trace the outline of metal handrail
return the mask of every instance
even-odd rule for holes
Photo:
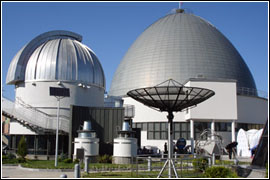
[[[34,126],[40,127],[46,129],[56,129],[57,118],[49,115],[34,108],[28,105],[23,104],[19,103],[13,102],[3,97],[2,99],[2,103],[3,111],[13,116],[22,123],[28,123]],[[59,129],[65,132],[69,132],[69,119],[66,117],[59,117]]]

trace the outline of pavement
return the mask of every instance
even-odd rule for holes
[[[248,157],[241,157],[237,156],[237,158],[240,162],[244,162],[251,163],[252,162],[252,158]],[[232,159],[229,159],[228,155],[222,155],[221,159],[224,160],[230,161],[234,161],[233,157]]]
[[[36,179],[37,178],[61,178],[59,177],[63,174],[67,174],[67,178],[74,178],[74,171],[65,172],[48,170],[38,170],[27,168],[22,168],[18,166],[2,165],[2,178],[28,178],[26,179],[32,178]]]

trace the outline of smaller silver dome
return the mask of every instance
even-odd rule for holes
[[[8,70],[7,81],[8,84],[14,84],[20,81],[59,81],[79,82],[96,85],[105,88],[105,79],[102,67],[95,53],[90,48],[79,42],[83,39],[81,36],[71,32],[65,31],[51,31],[38,36],[20,50],[13,59]]]

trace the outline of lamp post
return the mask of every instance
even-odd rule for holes
[[[60,104],[60,99],[58,96],[57,101],[58,106],[57,113],[57,122],[56,137],[56,142],[55,157],[55,167],[59,166],[58,165],[58,141],[59,127],[59,118]]]
[[[59,166],[58,165],[58,142],[59,126],[59,119],[60,103],[60,99],[64,98],[65,97],[70,97],[70,93],[68,88],[64,88],[50,87],[50,96],[55,96],[57,99],[57,107],[58,105],[57,112],[57,117],[56,134],[56,141],[55,158],[55,167]]]

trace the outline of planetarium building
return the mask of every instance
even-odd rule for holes
[[[167,132],[166,113],[157,112],[139,103],[127,96],[127,92],[134,89],[154,86],[163,82],[169,79],[173,79],[186,86],[196,86],[210,89],[215,91],[215,95],[204,103],[200,104],[194,108],[184,110],[183,112],[175,113],[174,124],[174,140],[182,138],[189,140],[196,140],[200,139],[200,135],[204,130],[209,128],[213,132],[219,133],[223,138],[223,144],[235,141],[236,131],[241,128],[247,129],[262,128],[267,119],[267,99],[258,96],[255,83],[251,73],[248,67],[239,53],[229,40],[213,25],[200,17],[186,13],[181,8],[174,13],[161,18],[145,29],[143,33],[139,36],[128,50],[117,69],[111,84],[109,95],[123,97],[125,104],[130,104],[135,105],[135,116],[133,120],[133,127],[141,129],[141,146],[153,146],[163,150],[163,146],[167,138]]]
[[[86,121],[91,122],[99,140],[99,154],[103,154],[108,148],[112,154],[113,138],[118,137],[117,131],[122,125],[124,118],[128,119],[137,139],[138,147],[148,147],[164,151],[164,144],[168,139],[167,113],[163,112],[158,112],[136,101],[127,95],[129,91],[140,88],[155,86],[169,79],[176,81],[187,87],[198,87],[213,90],[215,95],[202,103],[174,114],[173,127],[173,136],[174,142],[183,137],[191,147],[191,152],[197,141],[207,140],[200,135],[208,128],[212,134],[218,134],[224,145],[235,140],[239,129],[262,129],[267,120],[268,110],[268,102],[267,97],[262,97],[258,92],[252,75],[247,65],[239,53],[229,40],[213,25],[200,17],[187,13],[183,9],[179,9],[174,13],[169,14],[161,18],[145,29],[128,50],[119,65],[114,75],[109,92],[104,99],[105,87],[105,78],[102,66],[95,53],[88,47],[82,43],[82,36],[69,31],[52,31],[41,34],[22,47],[11,61],[6,80],[6,84],[15,85],[15,103],[2,97],[3,109],[2,114],[13,119],[10,124],[10,148],[16,151],[21,135],[26,136],[29,151],[33,154],[53,155],[55,147],[55,132],[57,125],[57,117],[59,118],[60,142],[59,146],[60,152],[72,154],[72,143],[77,136],[77,132]],[[56,97],[50,95],[50,87],[69,89],[69,96],[58,101]],[[57,116],[57,108],[60,107],[60,112]],[[135,113],[128,114],[128,109]]]

